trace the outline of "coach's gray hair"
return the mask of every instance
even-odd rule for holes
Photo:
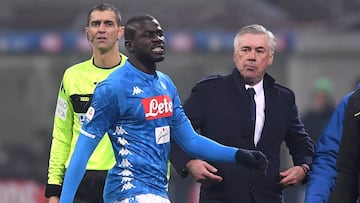
[[[256,24],[250,24],[252,25],[245,26],[240,29],[237,33],[234,39],[234,50],[238,50],[239,48],[239,43],[241,39],[241,36],[244,34],[250,33],[251,34],[263,34],[267,36],[269,40],[269,44],[271,53],[274,54],[276,47],[276,42],[275,37],[272,32],[268,30],[264,27],[262,25]]]

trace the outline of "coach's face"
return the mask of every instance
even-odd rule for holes
[[[273,61],[273,53],[270,48],[269,38],[264,34],[255,34],[245,33],[240,37],[239,43],[234,51],[233,56],[233,60],[237,68],[243,77],[245,81],[245,83],[250,85],[254,85],[260,82],[264,76],[266,71],[267,67],[271,65]]]

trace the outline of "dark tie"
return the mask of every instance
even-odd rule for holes
[[[251,118],[255,125],[256,113],[256,105],[254,97],[255,93],[254,88],[249,88],[246,90],[249,98],[250,106],[250,112]]]

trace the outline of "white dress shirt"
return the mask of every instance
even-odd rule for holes
[[[246,90],[247,89],[251,87],[254,88],[255,92],[254,99],[255,99],[256,107],[256,118],[255,123],[254,138],[254,142],[255,146],[256,146],[261,136],[262,130],[264,125],[265,117],[265,111],[264,113],[265,107],[265,99],[263,85],[263,81],[262,79],[259,83],[254,86],[245,85]]]

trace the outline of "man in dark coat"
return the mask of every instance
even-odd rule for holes
[[[231,74],[224,76],[211,76],[197,83],[193,89],[190,96],[184,104],[184,108],[194,127],[204,135],[223,144],[262,151],[267,157],[270,162],[266,173],[239,165],[233,165],[225,163],[208,163],[185,154],[176,144],[172,143],[171,161],[176,170],[184,176],[191,174],[197,182],[201,182],[200,203],[279,203],[284,202],[282,192],[283,188],[301,183],[310,169],[314,148],[314,144],[306,131],[299,117],[293,91],[275,82],[273,78],[266,73],[266,69],[272,64],[276,45],[274,35],[262,26],[257,24],[244,27],[238,32],[234,40],[234,50],[233,57],[236,67]],[[293,159],[294,166],[280,173],[280,146],[284,140]],[[246,93],[252,88],[253,96]]]

